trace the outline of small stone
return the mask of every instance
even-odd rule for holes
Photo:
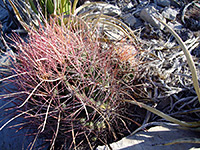
[[[121,13],[121,11],[119,7],[117,6],[115,6],[110,4],[106,4],[102,7],[103,9],[103,13],[111,16],[119,16]]]
[[[156,0],[157,5],[164,6],[162,7],[170,6],[170,0]]]
[[[180,23],[176,21],[174,22],[169,22],[167,23],[173,30],[178,31],[176,30],[181,30],[183,27],[184,26]]]
[[[130,13],[126,14],[122,16],[123,21],[131,27],[133,27],[136,22],[136,18]]]
[[[175,20],[178,13],[176,10],[175,10],[171,8],[167,7],[163,10],[162,14],[165,18],[171,20]]]
[[[11,66],[14,61],[17,61],[15,59],[15,55],[13,51],[10,49],[8,50],[4,53],[0,55],[0,72],[3,72],[1,73],[5,72],[9,72],[10,71],[9,66]]]
[[[103,14],[111,16],[119,16],[121,15],[121,11],[119,7],[117,6],[111,5],[113,4],[101,3],[94,3],[96,4],[92,4],[87,7],[82,11],[79,12],[79,14],[90,12],[94,14],[100,14],[103,9]],[[90,4],[90,2],[87,3]]]
[[[131,3],[131,0],[117,0],[116,2],[115,0],[115,5],[116,3],[118,7],[122,10],[130,3]]]
[[[149,6],[149,7],[142,9],[142,10],[140,14],[140,18],[149,23],[154,27],[156,27],[162,30],[164,29],[164,25],[159,22],[156,18],[158,18],[162,20],[164,22],[166,22],[166,19],[158,12],[154,6]]]
[[[193,50],[192,51],[191,53],[193,56],[200,57],[200,46],[199,46]]]
[[[191,30],[184,28],[181,29],[183,30],[176,30],[176,32],[181,38],[184,42],[189,39],[192,39],[194,36],[193,32]]]
[[[128,11],[132,9],[133,7],[134,9],[134,6],[131,1],[130,4],[129,2],[127,6],[124,6],[126,7],[122,10],[124,11]]]
[[[143,27],[144,25],[143,21],[139,18],[136,18],[136,23],[134,24],[134,28],[138,29],[139,28]]]
[[[191,30],[194,31],[199,31],[200,29],[200,19],[198,20],[197,20],[193,18],[185,18],[185,26]]]

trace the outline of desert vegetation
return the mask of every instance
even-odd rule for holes
[[[182,87],[191,86],[195,95],[195,100],[200,100],[199,83],[195,64],[190,54],[186,45],[176,33],[165,23],[158,19],[170,32],[176,39],[180,45],[183,51],[179,59],[187,58],[183,61],[188,63],[191,78],[187,84],[180,82],[180,78],[176,74],[168,75],[151,68],[157,65],[157,61],[164,55],[159,55],[160,51],[154,53],[148,49],[145,43],[126,25],[121,21],[113,17],[108,16],[101,12],[97,15],[92,15],[88,13],[81,13],[81,10],[96,3],[85,4],[76,10],[77,1],[72,2],[66,1],[32,1],[27,2],[21,1],[23,5],[19,8],[19,3],[15,3],[10,0],[10,3],[13,8],[18,20],[27,34],[26,38],[22,38],[19,34],[13,33],[7,46],[15,50],[16,55],[10,56],[10,66],[5,66],[7,70],[2,73],[1,85],[6,94],[0,95],[1,100],[5,100],[7,103],[13,103],[13,107],[1,106],[6,111],[11,111],[5,123],[1,125],[0,130],[8,126],[13,121],[21,117],[23,121],[14,125],[17,130],[30,129],[26,136],[34,136],[33,141],[28,145],[27,149],[34,149],[36,141],[42,139],[44,144],[39,146],[40,149],[84,149],[94,149],[100,145],[107,145],[122,138],[147,126],[148,119],[145,116],[147,111],[152,113],[164,119],[164,122],[172,122],[186,128],[199,130],[198,114],[199,109],[193,109],[199,107],[199,103],[191,104],[184,104],[188,111],[191,110],[191,115],[195,120],[184,119],[182,116],[176,117],[155,108],[161,99],[166,99],[170,97],[169,91],[178,90],[178,88],[171,88],[161,81],[165,80],[168,81],[170,76],[174,77],[173,81],[169,85]],[[113,40],[105,33],[111,28],[121,34],[119,40]],[[178,102],[172,104],[176,114],[180,110],[176,110]],[[10,89],[3,88],[10,84],[16,88]],[[186,66],[181,66],[180,72]],[[164,61],[158,65],[165,65]],[[183,93],[173,97],[176,98]],[[174,92],[172,95],[179,92]]]

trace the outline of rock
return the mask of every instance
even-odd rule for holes
[[[189,39],[192,39],[194,35],[192,31],[188,29],[184,28],[181,29],[183,30],[176,30],[176,31],[180,37],[181,37],[183,41],[185,41]]]
[[[162,34],[161,30],[153,28],[150,24],[146,24],[143,29],[141,33],[141,38],[144,39],[152,40],[153,39],[160,40],[158,39],[163,39],[163,32]]]
[[[134,28],[138,29],[139,28],[143,27],[144,25],[143,21],[139,18],[134,18],[136,19],[136,23],[134,24]]]
[[[11,71],[7,68],[13,64],[11,63],[15,61],[15,55],[13,51],[11,50],[7,50],[6,52],[0,55],[0,71],[1,73],[4,72],[8,72]],[[1,78],[1,75],[0,76]]]
[[[169,25],[173,30],[178,31],[182,30],[183,26],[183,25],[176,21],[172,22],[168,22],[167,25]],[[169,32],[168,29],[167,32]]]
[[[122,16],[123,21],[131,27],[133,27],[136,22],[136,18],[130,13],[123,15]]]
[[[117,6],[116,6],[109,4],[110,5],[106,4],[104,5],[102,5],[102,8],[100,5],[100,11],[103,7],[104,11],[102,12],[107,15],[113,16],[117,16],[121,15],[121,11],[119,7]]]
[[[154,6],[149,6],[149,7],[142,9],[141,13],[140,14],[140,18],[147,22],[148,22],[154,27],[156,27],[162,30],[164,29],[164,25],[159,22],[156,18],[158,18],[165,22],[166,22],[166,19],[164,18],[163,17],[156,9]]]
[[[117,6],[112,5],[112,4],[103,3],[99,3],[91,4],[91,6],[89,1],[88,5],[83,11],[79,12],[79,14],[88,12],[92,11],[93,14],[100,14],[103,9],[103,14],[111,16],[119,16],[121,15],[121,11],[119,7]]]
[[[192,51],[191,53],[193,56],[200,57],[200,43],[199,46],[193,50]]]
[[[189,137],[198,138],[200,137],[197,133],[187,130],[175,129],[177,128],[171,127],[167,127],[157,126],[149,129],[148,132],[142,131],[139,132],[132,136],[130,136],[126,137],[119,141],[115,143],[110,144],[111,148],[114,150],[187,150],[193,147],[199,147],[200,145],[200,144],[189,144],[191,143],[178,144],[163,146],[158,146],[154,144],[159,144],[167,142],[171,140],[176,140],[176,139]],[[105,146],[100,146],[96,148],[98,149],[96,150],[109,150],[109,148]]]
[[[164,17],[169,20],[175,20],[178,13],[176,10],[169,7],[166,7],[163,11],[162,13],[163,17]]]
[[[131,4],[131,0],[118,0],[120,1],[115,1],[115,2],[120,9],[123,10],[130,2]]]
[[[185,18],[185,26],[191,30],[194,31],[199,31],[200,29],[200,18],[199,20],[192,18]]]
[[[186,29],[182,27],[184,26],[180,23],[176,21],[172,21],[174,22],[169,22],[166,24],[174,30],[174,31],[180,35],[182,35],[184,36],[180,38],[183,38],[184,40],[188,39],[187,34],[188,33],[182,33],[181,30],[185,30]],[[166,27],[163,31],[165,32],[163,33],[170,33],[171,35],[171,33]]]
[[[157,5],[164,6],[162,7],[170,6],[170,0],[156,0]]]
[[[125,6],[123,10],[124,11],[128,11],[134,8],[134,6],[131,1],[130,3],[127,3],[129,4]]]

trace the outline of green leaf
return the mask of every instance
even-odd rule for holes
[[[54,12],[54,2],[53,4],[52,0],[46,0],[46,4],[47,10],[49,14],[53,14]]]
[[[40,7],[41,7],[43,11],[43,15],[47,17],[48,14],[53,14],[54,12],[54,2],[53,4],[52,0],[39,0]]]
[[[29,2],[28,0],[29,4],[34,12],[37,14],[38,14],[38,11],[33,1],[34,0],[29,0]]]
[[[78,2],[78,0],[74,0],[73,6],[72,9],[72,14],[76,13],[75,12],[76,7]]]
[[[69,0],[61,0],[61,13],[70,14],[71,8],[71,4]]]

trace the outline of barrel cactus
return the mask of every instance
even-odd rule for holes
[[[129,91],[133,90],[131,86],[136,75],[135,69],[127,59],[131,57],[131,61],[137,61],[135,57],[138,51],[131,46],[125,46],[126,42],[116,45],[100,41],[98,30],[94,28],[92,32],[86,23],[79,23],[78,27],[69,23],[67,25],[58,19],[52,19],[45,27],[41,27],[38,31],[30,29],[27,42],[19,37],[13,36],[14,46],[18,51],[13,69],[15,76],[14,82],[21,92],[13,94],[14,98],[19,97],[15,102],[17,109],[17,113],[23,117],[25,122],[24,127],[29,126],[33,129],[32,135],[38,135],[44,137],[49,144],[49,149],[74,149],[79,148],[84,149],[93,148],[100,144],[107,144],[120,138],[125,134],[132,131],[129,127],[133,124],[137,124],[129,114],[131,106],[124,103],[122,99],[134,99]],[[128,48],[131,48],[131,54],[126,58]],[[126,54],[122,57],[123,53]]]

